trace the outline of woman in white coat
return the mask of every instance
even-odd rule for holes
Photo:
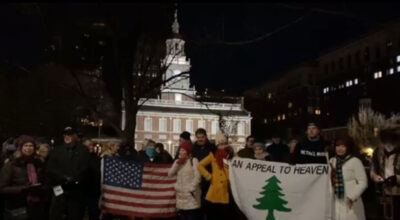
[[[353,141],[349,136],[335,141],[335,157],[330,160],[331,165],[333,169],[332,172],[332,183],[335,194],[334,205],[334,220],[365,220],[365,215],[364,208],[361,196],[364,191],[367,187],[367,178],[365,169],[360,159],[354,156],[356,152],[356,148]]]
[[[182,220],[195,220],[200,219],[201,195],[201,190],[200,185],[201,177],[197,168],[198,166],[198,160],[191,157],[191,143],[188,141],[186,141],[181,144],[178,158],[173,164],[173,165],[169,171],[168,176],[177,176],[177,181],[175,186],[176,194],[176,206],[180,213]]]

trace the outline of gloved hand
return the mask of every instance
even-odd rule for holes
[[[389,185],[389,186],[393,186],[397,185],[397,179],[396,175],[392,175],[394,176],[391,176],[385,179],[385,183]]]

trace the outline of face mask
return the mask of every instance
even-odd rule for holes
[[[146,150],[146,154],[149,158],[153,158],[155,155],[155,149],[151,147],[148,147]]]

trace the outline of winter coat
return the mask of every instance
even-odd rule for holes
[[[62,185],[64,193],[74,196],[82,197],[86,185],[89,180],[90,166],[90,156],[85,146],[81,144],[77,143],[74,147],[60,146],[57,147],[50,153],[48,162],[47,163],[46,172],[49,182],[52,187]],[[68,178],[78,182],[78,184],[71,186],[67,188],[63,186],[66,182]]]
[[[365,169],[361,161],[357,157],[352,157],[344,163],[342,167],[344,187],[344,199],[340,199],[335,196],[334,211],[334,220],[365,220],[365,215],[363,203],[361,195],[367,187],[367,178]],[[351,209],[349,209],[346,203],[346,198],[350,198],[353,202]],[[335,169],[336,163],[336,158],[331,158],[330,162]]]
[[[170,154],[166,151],[162,151],[161,153],[157,153],[155,157],[154,158],[153,163],[162,164],[170,164],[174,161],[173,160]]]
[[[286,162],[288,159],[289,151],[289,147],[286,145],[281,143],[277,144],[274,143],[268,146],[267,145],[266,152],[270,153],[269,154],[269,159],[270,161],[281,162]]]
[[[198,161],[195,157],[187,160],[184,164],[181,165],[177,164],[177,159],[173,164],[173,165],[169,171],[168,176],[172,176],[177,175],[177,181],[175,185],[176,195],[176,207],[181,210],[190,210],[197,209],[201,207],[201,192],[200,185],[201,177],[198,170]]]
[[[254,150],[255,149],[246,147],[238,151],[237,156],[241,157],[242,158],[246,158],[255,159],[254,154]]]
[[[213,153],[209,153],[209,155],[201,161],[198,166],[200,173],[206,180],[211,182],[211,183],[206,196],[206,200],[207,200],[213,203],[228,204],[229,202],[229,173],[228,166],[224,165],[223,169],[220,168],[215,158]],[[206,168],[206,166],[211,165],[211,174]]]
[[[0,180],[0,194],[5,197],[6,210],[15,210],[21,208],[28,208],[28,216],[32,219],[38,218],[38,216],[43,216],[38,211],[32,212],[32,209],[38,206],[36,205],[43,201],[43,199],[46,195],[46,189],[43,182],[43,174],[42,176],[43,167],[41,161],[37,159],[29,159],[29,162],[23,158],[18,158],[4,165],[1,171]],[[37,175],[38,182],[42,184],[41,186],[35,187],[35,191],[29,188],[30,183],[28,178],[27,165],[28,163],[32,163],[35,167]],[[32,203],[28,203],[27,200],[29,194],[34,196],[40,199],[40,201]]]
[[[393,169],[394,167],[393,173],[396,175],[397,179],[397,184],[393,186],[390,186],[386,184],[383,184],[383,189],[386,195],[396,195],[396,196],[400,195],[400,147],[396,147],[394,150],[394,154],[395,158],[393,161]],[[375,150],[373,154],[371,166],[371,170],[376,174],[379,175],[384,178],[385,176],[385,166],[387,158],[385,155],[383,147],[380,147]]]

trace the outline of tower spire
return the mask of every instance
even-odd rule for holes
[[[179,27],[178,18],[178,14],[177,3],[175,3],[175,10],[174,17],[174,21],[171,27],[172,27],[172,32],[176,34],[179,34]]]

